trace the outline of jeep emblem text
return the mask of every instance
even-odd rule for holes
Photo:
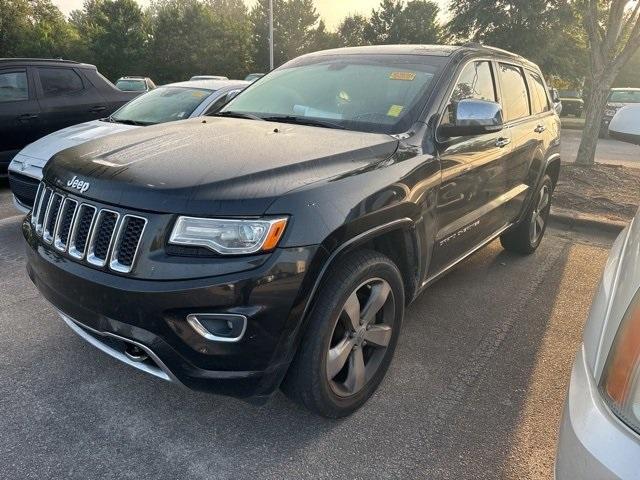
[[[67,186],[78,190],[82,193],[86,192],[89,188],[90,187],[90,183],[85,181],[79,180],[75,175],[71,180],[67,182]]]

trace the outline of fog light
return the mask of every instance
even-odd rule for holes
[[[245,332],[247,324],[247,319],[244,315],[231,314],[198,313],[200,314],[191,314],[186,317],[187,321],[192,328],[200,335],[208,340],[223,342],[238,342],[243,336]]]

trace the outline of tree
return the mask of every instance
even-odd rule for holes
[[[419,0],[413,0],[408,2],[406,6],[397,18],[398,25],[396,29],[398,42],[410,44],[429,44],[438,43],[443,37],[443,33],[442,28],[438,22],[439,8],[437,4],[431,1]]]
[[[274,2],[274,62],[276,66],[280,65],[291,59],[314,50],[320,37],[324,41],[328,41],[330,37],[321,33],[326,30],[324,23],[319,22],[319,16],[313,4],[313,0],[278,0]],[[269,70],[269,50],[268,17],[269,0],[258,0],[250,12],[250,17],[253,28],[253,38],[255,67],[259,70],[265,71]],[[318,32],[321,27],[322,31]]]
[[[365,33],[368,23],[368,18],[357,14],[346,17],[338,27],[337,29],[337,33],[339,40],[341,46],[359,46],[368,45],[369,43],[366,37]]]
[[[640,0],[579,0],[578,4],[584,11],[584,26],[588,39],[590,49],[589,56],[589,75],[588,82],[590,87],[586,104],[585,124],[576,162],[583,165],[593,165],[601,120],[605,109],[610,89],[619,73],[640,48]]]
[[[78,40],[77,32],[68,24],[59,9],[48,0],[0,0],[0,57],[72,57],[74,53],[74,46]]]
[[[80,34],[87,57],[98,66],[99,70],[108,78],[115,79],[123,75],[144,75],[145,59],[145,53],[148,40],[147,22],[144,14],[135,0],[86,0],[82,10],[76,10],[71,13],[71,22]]]
[[[451,20],[448,25],[449,32],[459,41],[470,40],[505,49],[521,55],[537,63],[546,75],[556,75],[577,82],[583,78],[586,72],[586,41],[580,30],[579,17],[570,0],[452,0],[450,6]]]
[[[400,43],[400,28],[399,20],[404,7],[403,0],[382,0],[378,10],[373,9],[368,23],[365,28],[365,38],[369,44],[395,44]]]

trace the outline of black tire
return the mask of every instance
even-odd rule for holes
[[[506,250],[522,254],[530,254],[534,252],[540,244],[546,230],[550,210],[553,191],[553,183],[550,177],[546,173],[526,213],[518,225],[501,235],[500,239],[502,246]],[[547,201],[542,200],[546,194]]]
[[[404,314],[404,289],[401,274],[396,265],[387,257],[374,251],[362,250],[347,256],[327,273],[309,318],[307,328],[296,356],[282,384],[282,389],[288,397],[321,416],[336,418],[348,416],[362,406],[373,394],[384,377],[393,356]],[[335,370],[339,362],[335,353],[346,342],[353,342],[342,368],[329,379],[331,366]],[[371,323],[363,324],[363,317],[370,317],[367,312],[373,312],[375,305],[367,310],[375,296],[382,298],[382,291],[386,292],[385,303],[375,314]],[[386,347],[367,344],[365,335],[376,330],[380,333],[384,328]],[[348,331],[344,324],[352,325],[351,318],[359,318],[360,332]],[[357,315],[347,314],[347,305],[353,305],[353,296],[359,299]],[[352,372],[360,371],[353,366],[358,364],[358,357],[367,374],[358,375]],[[357,382],[348,382],[351,377],[358,378]],[[348,387],[353,385],[354,389],[351,393]]]

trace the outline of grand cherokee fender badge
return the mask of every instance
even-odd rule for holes
[[[72,179],[67,182],[67,186],[78,190],[82,193],[86,192],[89,188],[90,187],[90,183],[79,179],[75,175]]]

